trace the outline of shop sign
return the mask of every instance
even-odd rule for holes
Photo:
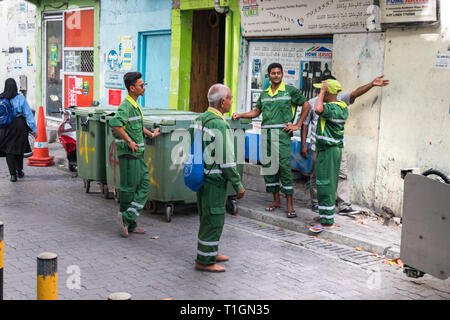
[[[413,23],[434,22],[438,22],[437,7],[437,0],[380,0],[381,18],[381,23]]]
[[[240,0],[241,23],[244,37],[275,36],[286,36],[314,34],[328,34],[357,32],[380,31],[379,14],[379,7],[374,5],[374,0],[348,0],[344,1],[330,0]]]

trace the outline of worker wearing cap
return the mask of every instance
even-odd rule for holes
[[[342,91],[341,84],[336,80],[330,79],[319,83],[314,84],[314,88],[320,88],[320,93],[314,106],[315,112],[319,115],[319,119],[316,131],[316,148],[317,154],[315,170],[316,178],[320,224],[309,228],[313,232],[320,232],[325,229],[330,229],[334,227],[335,200],[339,176],[339,172],[342,155],[342,149],[344,145],[344,126],[348,116],[348,111],[347,104],[342,101],[337,101],[337,94]]]
[[[147,201],[150,188],[149,170],[144,160],[145,142],[144,134],[152,138],[159,135],[159,128],[152,132],[143,127],[143,118],[142,111],[137,101],[138,97],[144,95],[145,89],[145,85],[140,72],[129,72],[124,75],[125,85],[128,91],[128,95],[120,105],[115,115],[109,122],[111,128],[116,137],[115,141],[119,160],[120,180],[120,210],[117,216],[117,223],[119,228],[119,232],[123,237],[127,237],[129,232],[144,234],[146,230],[142,228],[138,228],[136,221]]]
[[[266,90],[262,92],[256,103],[256,107],[249,112],[240,114],[234,113],[232,116],[233,120],[241,118],[253,118],[259,116],[262,112],[262,118],[261,129],[266,129],[267,155],[270,158],[271,162],[267,164],[263,164],[263,168],[270,168],[274,163],[274,158],[278,156],[278,166],[273,174],[266,171],[264,178],[266,187],[266,191],[273,194],[273,202],[266,209],[266,211],[273,211],[277,208],[281,207],[280,191],[286,195],[287,203],[287,218],[293,218],[297,217],[293,204],[293,183],[291,167],[291,140],[292,132],[299,129],[309,112],[310,106],[306,98],[295,87],[287,85],[282,81],[283,75],[283,67],[278,63],[273,63],[268,66],[268,74],[271,84]],[[272,154],[272,136],[278,135],[279,147],[278,154]],[[294,106],[302,106],[300,117],[296,124],[291,123],[296,114]]]

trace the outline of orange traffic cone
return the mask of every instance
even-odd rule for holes
[[[54,157],[49,156],[48,144],[45,125],[45,120],[43,108],[44,107],[40,106],[38,115],[37,132],[37,136],[35,142],[33,156],[29,157],[27,165],[30,166],[50,166],[55,164],[54,160],[53,162]]]

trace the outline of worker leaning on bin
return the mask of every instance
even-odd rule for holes
[[[148,168],[144,160],[145,140],[144,134],[152,138],[159,136],[159,128],[152,132],[143,127],[143,116],[142,111],[137,101],[138,97],[144,95],[146,83],[142,80],[142,75],[138,72],[129,72],[124,75],[125,85],[128,91],[128,94],[119,107],[114,117],[109,123],[116,137],[115,141],[119,160],[120,180],[120,211],[117,216],[117,223],[119,227],[119,232],[123,237],[127,237],[129,232],[138,233],[146,233],[145,229],[137,227],[136,221],[144,207],[148,198],[148,194],[150,189],[149,172]]]
[[[218,253],[218,245],[223,229],[226,210],[227,186],[229,181],[237,194],[237,199],[243,198],[245,191],[241,182],[241,177],[236,168],[236,160],[234,152],[234,139],[230,127],[223,114],[229,112],[232,104],[232,97],[230,89],[222,84],[214,84],[208,91],[209,108],[195,120],[194,126],[202,130],[203,134],[202,144],[205,158],[204,183],[197,193],[197,203],[200,220],[200,225],[198,234],[197,257],[195,264],[195,269],[203,271],[216,272],[224,272],[225,268],[215,263],[229,260],[228,257]],[[191,140],[194,134],[194,129],[190,129]],[[212,150],[209,158],[206,149]],[[210,149],[212,142],[214,147]]]

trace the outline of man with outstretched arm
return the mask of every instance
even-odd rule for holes
[[[311,197],[311,207],[314,212],[318,212],[317,188],[316,183],[316,178],[314,170],[317,152],[316,151],[316,128],[319,115],[315,113],[314,107],[317,97],[314,97],[308,101],[312,107],[308,115],[302,125],[301,132],[301,155],[306,159],[308,156],[308,151],[306,142],[309,126],[311,130],[310,142],[311,156],[310,193]],[[347,168],[347,162],[345,152],[343,152],[340,168],[338,185],[336,197],[337,210],[337,214],[344,215],[356,214],[360,212],[351,207],[350,194],[347,178],[348,177]],[[337,101],[344,101],[348,106],[354,103],[356,99],[364,94],[374,87],[383,87],[389,85],[389,80],[383,80],[384,75],[381,75],[370,82],[362,86],[351,92],[337,94]],[[334,76],[329,75],[322,77],[322,81],[330,79],[336,80]]]

